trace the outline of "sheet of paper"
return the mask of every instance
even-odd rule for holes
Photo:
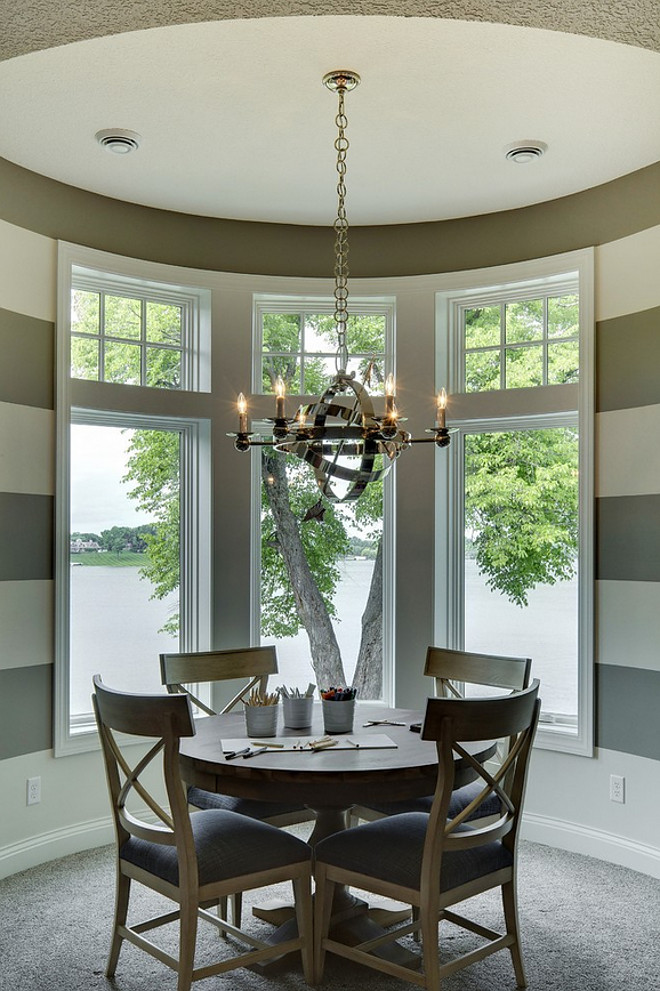
[[[296,751],[309,752],[311,742],[319,741],[323,738],[318,736],[282,737],[277,737],[258,739],[237,738],[233,739],[223,739],[222,744],[223,753],[234,752],[242,750],[249,744],[254,748],[267,745],[276,753]],[[397,748],[397,744],[384,734],[340,734],[329,738],[338,741],[327,749],[336,750],[377,749]]]

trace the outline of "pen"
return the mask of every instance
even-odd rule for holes
[[[360,745],[359,743],[349,738],[346,738],[346,742],[351,746],[357,749],[359,749]]]
[[[249,751],[248,753],[243,754],[243,759],[246,759],[268,752],[268,748],[264,746],[256,750]]]
[[[238,751],[232,751],[225,754],[225,760],[230,760],[248,753],[251,747],[247,747],[243,749]]]

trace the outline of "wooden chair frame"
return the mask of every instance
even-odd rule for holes
[[[528,687],[531,675],[531,659],[518,657],[483,654],[433,646],[428,646],[423,675],[434,679],[435,697],[462,698],[462,694],[456,684],[469,684],[497,688],[508,691],[519,691]],[[360,821],[377,821],[385,814],[367,806],[355,806],[351,809],[350,818],[351,824],[356,824]],[[498,759],[505,757],[506,747],[498,747]]]
[[[214,883],[200,884],[190,815],[178,768],[179,740],[195,733],[190,699],[185,695],[137,696],[117,692],[104,686],[99,675],[94,678],[93,705],[102,746],[117,840],[117,879],[114,921],[106,977],[114,976],[122,943],[126,939],[178,973],[178,991],[189,991],[192,982],[270,959],[300,949],[305,977],[310,983],[312,975],[312,935],[311,862],[304,862],[230,878]],[[234,893],[290,880],[294,883],[298,936],[275,946],[255,938],[207,910]],[[155,844],[177,847],[179,884],[172,884],[122,858],[119,850],[131,836]],[[222,961],[199,968],[193,966],[199,918],[210,923],[224,934],[229,934],[251,948]],[[167,897],[179,905],[177,910],[128,926],[126,921],[132,880],[137,881]],[[134,767],[129,765],[117,741],[116,733],[158,739]],[[177,920],[179,924],[179,955],[174,958],[143,934]],[[157,758],[161,759],[169,810],[164,809],[141,780],[145,771]],[[157,822],[146,822],[127,810],[126,802],[133,793],[140,798]]]
[[[221,710],[223,714],[232,710],[254,687],[262,693],[266,692],[269,675],[279,673],[275,646],[254,647],[213,651],[160,654],[161,681],[169,693],[186,693],[196,706],[208,715],[215,715],[216,711],[197,698],[188,686],[192,684],[208,683],[247,678],[247,682]]]
[[[331,952],[434,991],[440,991],[443,978],[499,950],[509,948],[518,986],[524,987],[526,982],[520,945],[516,895],[516,849],[530,751],[539,716],[538,680],[527,689],[509,696],[487,699],[429,698],[422,736],[437,741],[439,768],[438,781],[426,833],[419,888],[406,887],[317,860],[315,872],[316,882],[314,969],[315,984],[322,980],[325,952]],[[349,946],[328,937],[333,894],[336,883],[350,885],[413,905],[417,909],[418,919],[390,931],[383,936],[357,946]],[[460,851],[499,840],[513,855],[512,865],[443,892],[439,888],[444,853]],[[496,932],[452,911],[449,907],[496,886],[501,887],[506,931]],[[469,761],[485,784],[479,796],[453,819],[446,820],[454,781],[454,750]],[[438,952],[439,923],[444,920],[483,937],[488,942],[451,961],[440,963]],[[422,935],[422,972],[417,972],[371,953],[378,946],[419,930]],[[513,741],[505,760],[493,774],[473,760],[460,745],[461,741],[507,737]],[[470,827],[467,818],[493,788],[500,798],[501,812],[495,821]]]

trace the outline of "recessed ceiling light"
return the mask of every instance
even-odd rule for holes
[[[129,130],[118,128],[111,128],[98,131],[95,136],[100,145],[109,151],[115,154],[127,154],[137,149],[141,140],[141,136],[136,132]]]
[[[505,156],[507,160],[512,161],[518,164],[527,164],[543,156],[548,147],[544,142],[538,141],[520,141],[505,147]]]

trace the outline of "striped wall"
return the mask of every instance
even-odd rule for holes
[[[52,747],[53,578],[54,410],[54,348],[55,246],[52,241],[1,222],[0,227],[0,449],[0,629],[3,635],[0,650],[0,759]]]
[[[597,473],[596,482],[597,560],[597,743],[602,747],[660,760],[660,720],[657,715],[660,690],[660,394],[660,229],[656,227],[599,249],[597,253],[598,311],[596,346]]]
[[[660,225],[600,244],[596,250],[597,374],[596,470],[597,572],[596,662],[597,752],[595,761],[547,752],[536,755],[539,788],[530,790],[531,815],[545,823],[557,803],[568,802],[578,830],[594,831],[607,821],[609,832],[652,851],[651,825],[658,816],[649,814],[648,794],[631,795],[628,805],[613,809],[606,795],[608,773],[625,773],[630,781],[660,780],[660,734],[656,700],[660,697],[660,501],[660,374]],[[52,748],[54,409],[54,340],[56,244],[52,237],[0,219],[0,654],[0,786],[3,796],[3,816],[0,820],[0,874],[4,848],[13,870],[104,838],[105,799],[100,765],[92,754],[53,760]],[[25,777],[42,774],[45,798],[43,805],[25,810]],[[71,791],[69,804],[47,802],[49,785],[61,789],[74,780],[81,786]],[[107,248],[100,226],[97,247]],[[414,585],[414,576],[399,575],[399,580]],[[547,782],[560,782],[550,796]],[[544,254],[541,236],[534,250]],[[65,841],[38,840],[56,835]],[[432,349],[431,338],[418,346]],[[388,251],[388,265],[397,264]]]

